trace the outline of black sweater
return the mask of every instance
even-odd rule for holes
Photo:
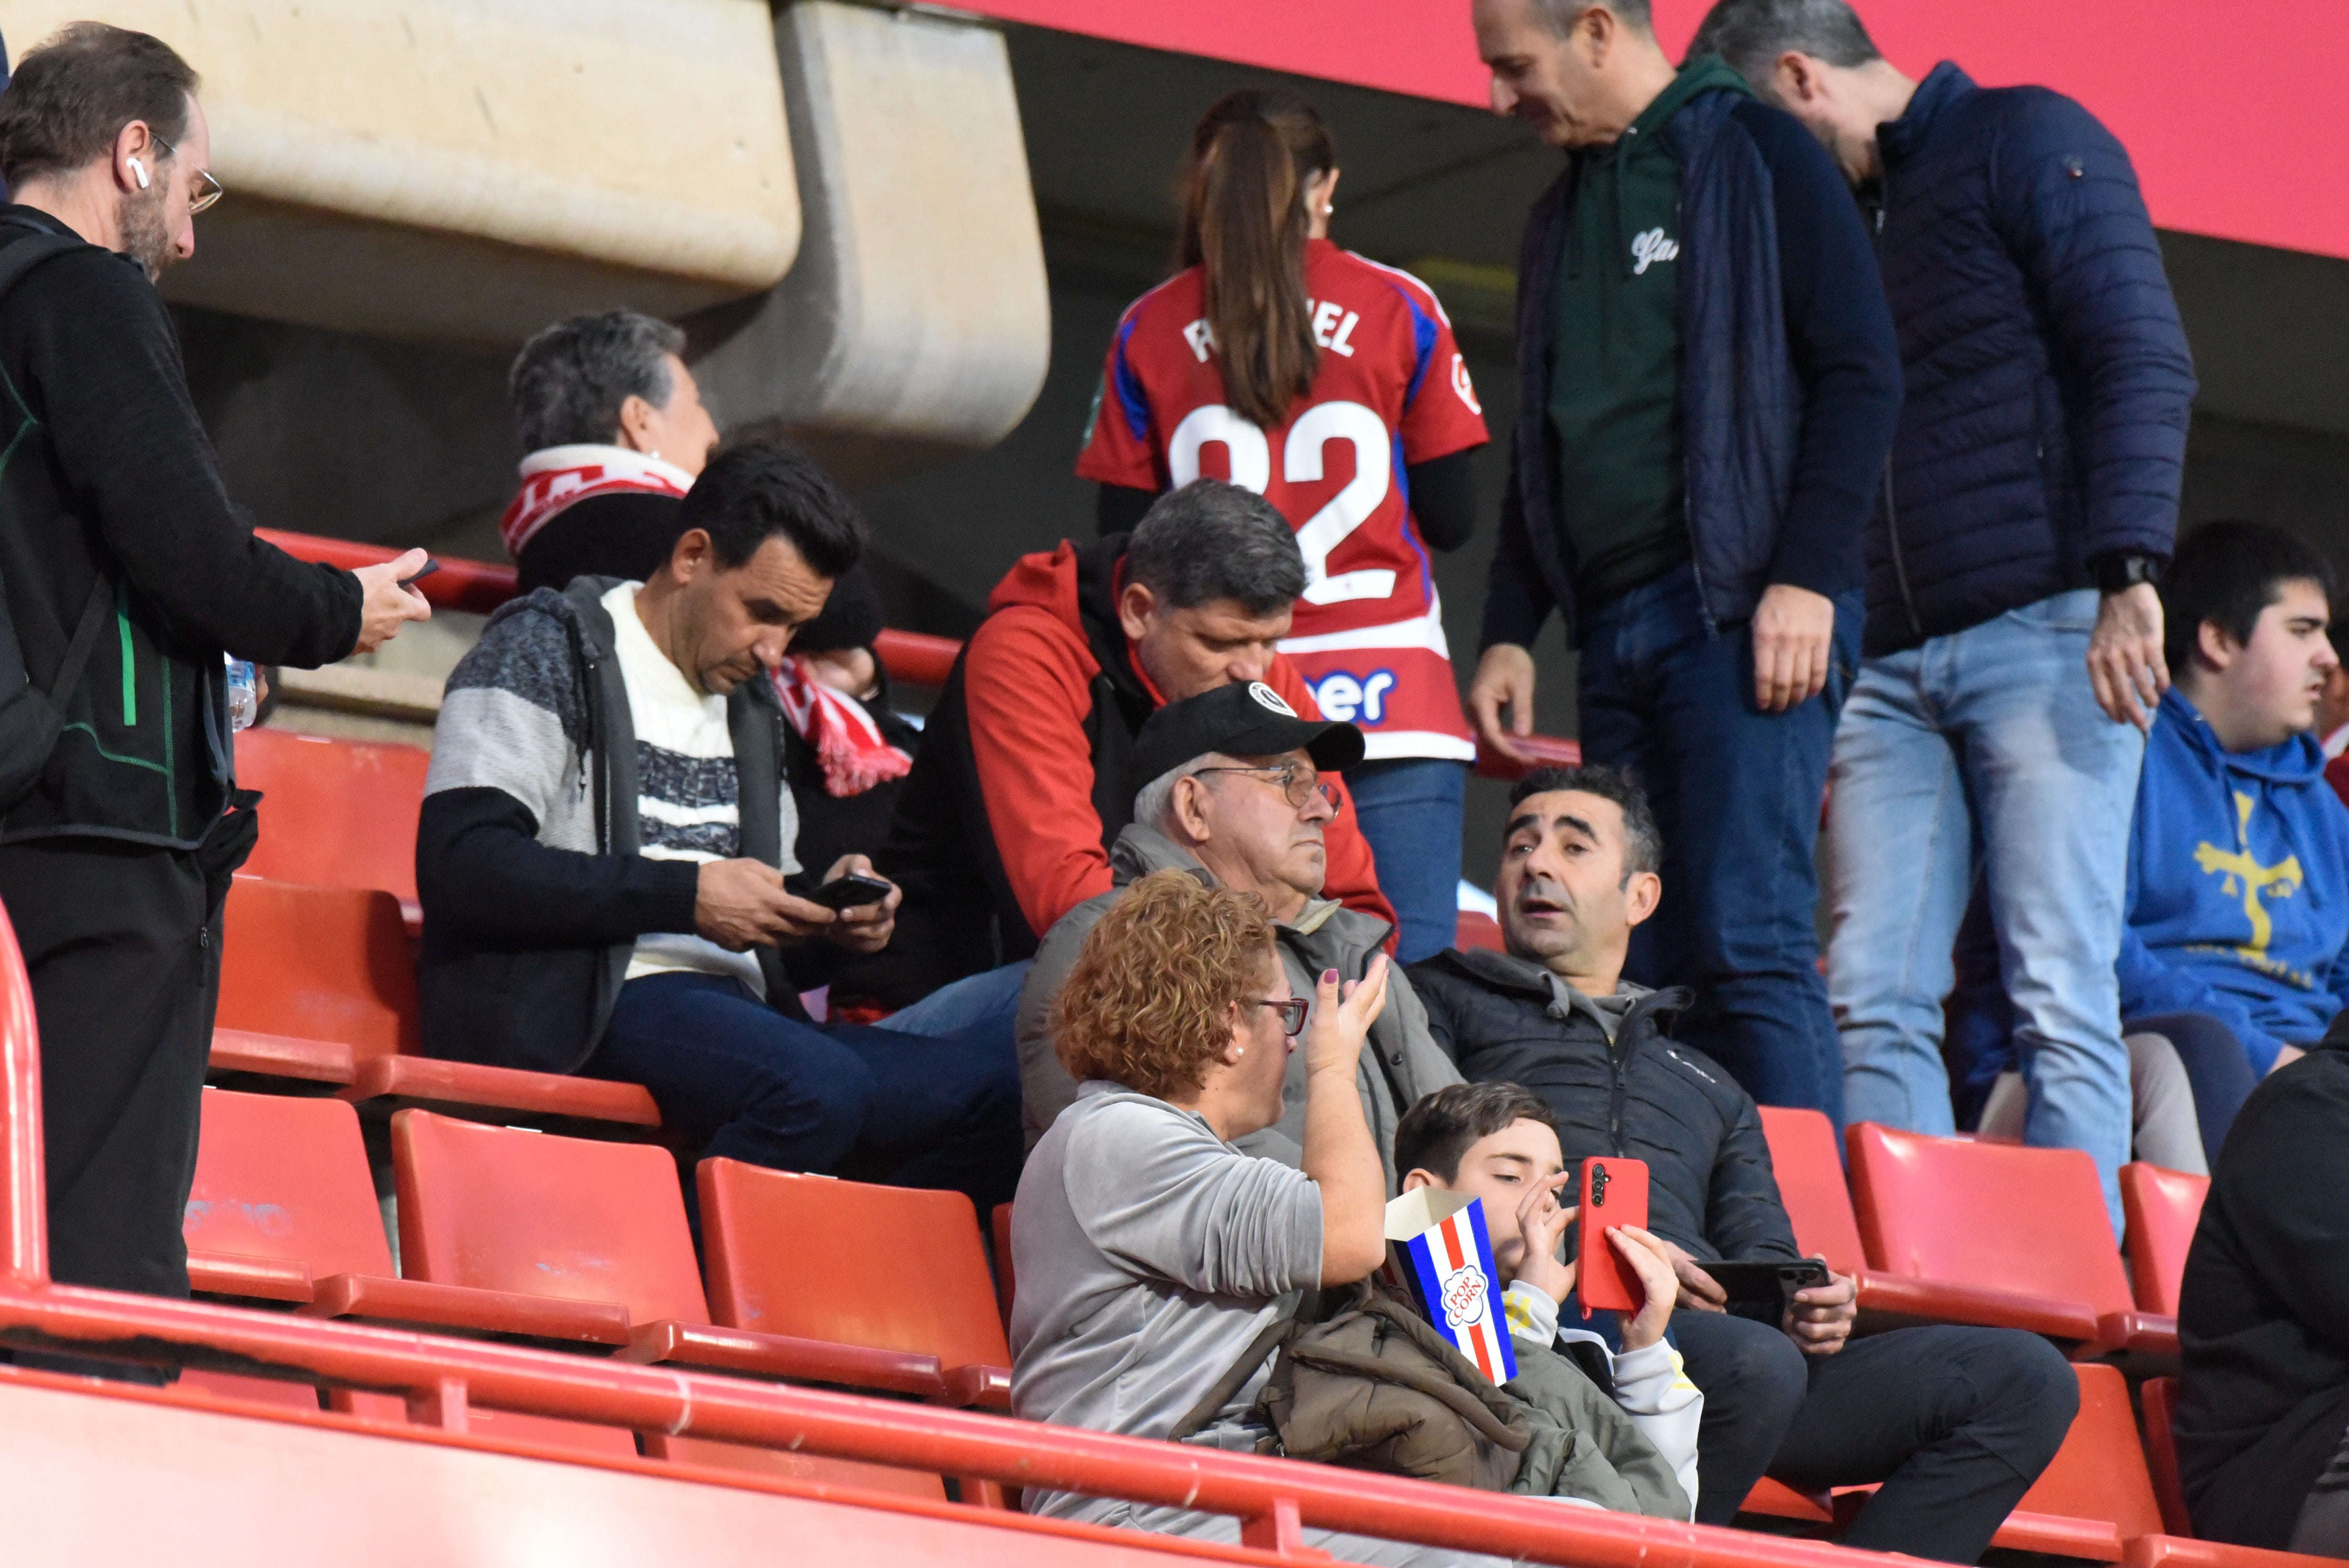
[[[67,725],[41,786],[0,823],[0,841],[78,834],[183,848],[201,841],[226,801],[232,766],[222,673],[222,651],[260,663],[311,667],[346,656],[357,641],[363,593],[352,573],[298,561],[257,539],[223,489],[214,454],[187,392],[175,332],[160,297],[135,263],[93,245],[39,263],[0,302],[0,579],[32,683],[49,689],[99,573],[115,584],[116,623],[102,633],[65,717]],[[68,230],[33,208],[0,207],[0,245]]]
[[[2267,1078],[2236,1115],[2220,1153],[2185,1271],[2178,1332],[2184,1364],[2176,1428],[2179,1465],[2197,1533],[2208,1539],[2280,1550],[2287,1546],[2302,1503],[2349,1428],[2349,1051],[2331,1044]]]

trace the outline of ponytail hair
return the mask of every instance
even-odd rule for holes
[[[1310,221],[1303,204],[1308,183],[1337,167],[1334,139],[1311,103],[1293,90],[1269,87],[1232,92],[1212,105],[1193,132],[1184,174],[1178,266],[1204,266],[1206,315],[1220,359],[1227,402],[1241,415],[1267,431],[1284,424],[1292,403],[1309,390],[1319,361],[1307,307],[1304,257]]]

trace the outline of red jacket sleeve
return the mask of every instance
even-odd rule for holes
[[[1340,794],[1340,812],[1325,830],[1326,863],[1323,894],[1349,907],[1396,925],[1398,917],[1379,889],[1372,850],[1361,832],[1350,793],[1340,779],[1332,780]],[[1301,716],[1317,719],[1321,717],[1309,688],[1287,656],[1276,655],[1266,681]],[[1392,951],[1395,938],[1392,931],[1385,945]]]
[[[1062,624],[1042,609],[1014,605],[992,614],[971,638],[964,675],[964,696],[974,763],[988,822],[1012,892],[1033,932],[1040,935],[1076,904],[1112,889],[1112,874],[1092,798],[1095,774],[1083,726],[1092,707],[1091,681],[1097,672],[1089,653]]]

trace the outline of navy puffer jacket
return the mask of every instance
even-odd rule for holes
[[[2119,552],[2166,559],[2171,553],[2194,379],[2189,348],[2134,172],[2124,147],[2077,102],[2041,88],[1979,88],[1957,66],[1944,61],[1920,86],[1905,115],[1878,132],[1886,175],[1879,227],[1879,260],[1899,339],[1906,386],[1887,490],[1867,536],[1867,655],[1887,655],[2092,582],[2089,561]]]

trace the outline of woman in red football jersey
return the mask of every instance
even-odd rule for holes
[[[1309,102],[1286,88],[1235,91],[1212,106],[1193,134],[1185,168],[1177,274],[1129,306],[1115,331],[1078,475],[1099,481],[1103,533],[1130,530],[1157,495],[1206,473],[1262,492],[1296,528],[1309,582],[1281,649],[1301,671],[1324,715],[1363,728],[1368,758],[1346,778],[1378,862],[1380,886],[1401,916],[1400,956],[1408,963],[1451,945],[1456,921],[1464,787],[1475,748],[1459,702],[1428,552],[1464,543],[1475,521],[1469,453],[1488,438],[1470,379],[1440,304],[1418,279],[1340,249],[1327,239],[1339,173],[1334,139]]]

